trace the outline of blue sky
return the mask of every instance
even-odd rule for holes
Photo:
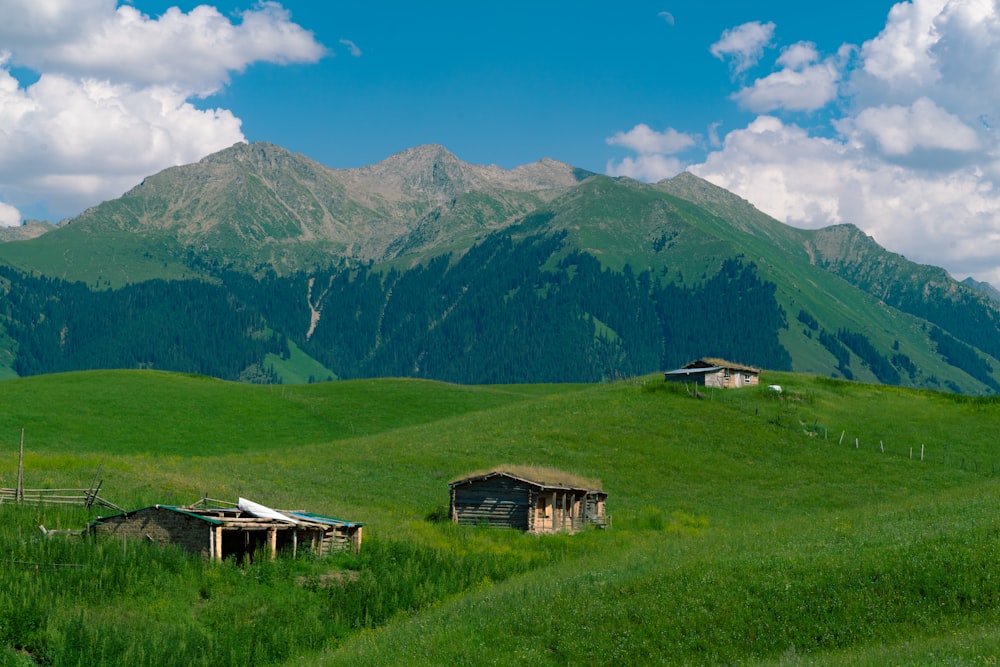
[[[173,2],[146,0],[0,0],[0,224],[18,224],[25,216],[58,219],[125,192],[145,176],[245,140],[273,142],[335,168],[361,167],[418,144],[439,143],[467,162],[513,167],[547,157],[597,172],[655,182],[686,169],[740,195],[780,220],[806,229],[853,222],[886,247],[912,259],[1000,285],[1000,140],[993,131],[1000,118],[1000,8],[995,0],[850,0],[834,3],[661,0],[474,3],[352,2],[289,0],[282,2]]]
[[[386,2],[363,3],[297,1],[283,2],[295,22],[312,31],[331,54],[315,64],[291,66],[254,65],[206,103],[234,109],[243,121],[243,130],[249,140],[267,140],[306,154],[332,167],[362,166],[421,143],[441,143],[465,161],[511,168],[546,156],[603,174],[607,161],[627,155],[629,151],[607,145],[606,138],[640,123],[704,135],[713,122],[735,129],[753,118],[727,97],[736,90],[728,63],[709,53],[726,29],[751,21],[775,22],[776,40],[784,35],[787,43],[808,39],[831,53],[851,39],[859,44],[882,29],[891,1],[856,1],[852,11],[800,2],[692,2],[688,1],[447,3]],[[136,3],[153,13],[177,3]],[[349,40],[361,52],[356,58],[341,40]],[[224,12],[238,10],[240,4],[216,4]],[[762,70],[778,56],[776,48],[761,65]]]

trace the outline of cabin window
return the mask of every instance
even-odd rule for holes
[[[749,384],[751,381],[751,374],[747,373],[745,374],[744,375],[744,383]]]

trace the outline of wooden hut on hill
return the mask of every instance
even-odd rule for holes
[[[453,521],[467,525],[487,524],[493,526],[514,528],[537,534],[563,532],[573,533],[589,525],[604,527],[606,523],[606,495],[599,481],[585,479],[556,470],[542,468],[508,467],[473,473],[450,482],[450,515]]]
[[[304,512],[271,509],[241,498],[235,506],[205,499],[189,506],[156,505],[96,519],[88,529],[94,534],[119,536],[125,539],[143,539],[161,544],[175,544],[189,551],[214,560],[235,557],[239,562],[247,559],[260,549],[266,550],[273,559],[279,550],[290,551],[293,556],[302,548],[320,556],[340,549],[351,549],[356,553],[360,550],[363,524]]]
[[[690,382],[707,387],[722,388],[735,388],[758,385],[760,370],[756,368],[716,358],[704,358],[693,361],[678,369],[665,372],[664,377],[665,381],[682,382]]]

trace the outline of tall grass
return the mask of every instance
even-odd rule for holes
[[[360,556],[342,554],[323,559],[284,557],[271,562],[263,552],[243,568],[232,562],[214,564],[172,548],[164,549],[147,544],[58,535],[45,537],[35,528],[40,520],[80,521],[80,513],[17,507],[4,508],[0,548],[8,557],[0,568],[0,640],[6,648],[1,665],[28,660],[43,664],[130,665],[273,665],[301,652],[334,648],[353,633],[382,626],[399,616],[411,614],[465,591],[483,588],[568,556],[573,550],[567,538],[558,538],[547,545],[510,531],[475,531],[472,536],[449,525],[428,528],[438,536],[438,546],[379,539],[369,540]]]

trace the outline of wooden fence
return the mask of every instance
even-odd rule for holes
[[[103,482],[100,478],[101,466],[99,465],[90,487],[86,489],[26,489],[23,484],[24,470],[24,450],[25,430],[22,426],[20,436],[19,458],[17,473],[17,482],[15,488],[0,488],[0,504],[9,502],[56,505],[72,505],[90,508],[96,505],[121,512],[125,510],[102,498],[98,495]]]
[[[86,489],[30,489],[0,488],[0,504],[11,502],[32,504],[73,505],[89,508],[95,505],[122,512],[126,511],[103,498],[98,495],[100,485]]]

